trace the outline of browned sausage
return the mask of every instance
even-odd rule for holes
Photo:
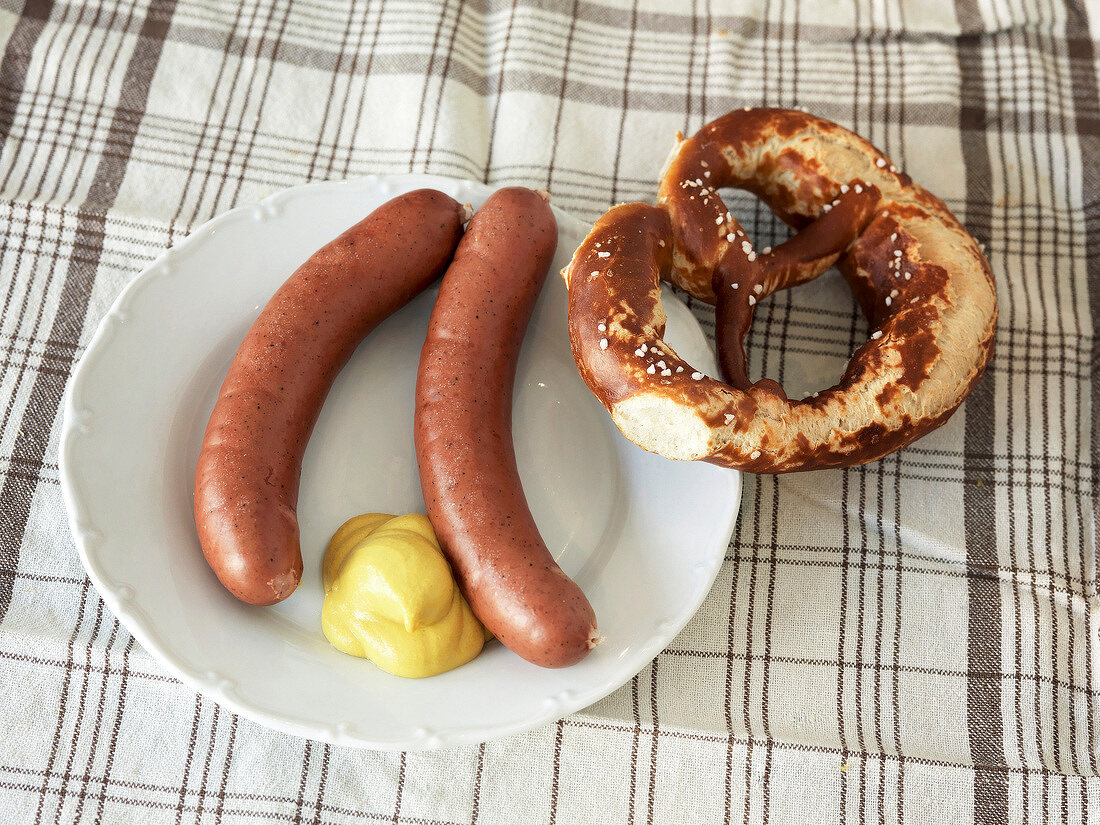
[[[302,567],[296,511],[302,458],[321,406],[338,372],[360,342],[378,324],[433,282],[446,267],[462,234],[465,208],[441,192],[425,189],[405,194],[386,203],[314,254],[279,288],[247,333],[229,369],[207,427],[195,474],[194,514],[205,558],[224,586],[240,600],[257,605],[273,604],[289,596],[300,582]]]
[[[557,225],[545,198],[528,189],[512,188],[495,192],[474,216],[445,276],[431,316],[418,372],[414,432],[421,483],[428,514],[462,589],[481,622],[510,649],[535,664],[552,667],[569,665],[583,658],[598,640],[594,612],[579,587],[561,571],[543,542],[528,507],[516,465],[511,424],[513,386],[522,340],[557,244]]]

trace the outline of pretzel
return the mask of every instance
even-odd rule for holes
[[[836,124],[793,109],[747,109],[728,113],[686,140],[679,134],[660,186],[658,206],[635,203],[616,206],[599,219],[562,273],[569,290],[568,324],[573,355],[583,379],[626,437],[645,449],[673,459],[700,460],[763,474],[855,465],[875,460],[908,444],[946,422],[980,376],[991,354],[997,310],[991,270],[980,248],[941,201],[916,184],[867,141]],[[743,344],[757,304],[775,291],[811,280],[835,264],[844,275],[873,330],[836,385],[801,400],[791,400],[774,380],[749,381]],[[659,294],[661,278],[716,306],[718,356],[727,383],[707,376],[686,363],[662,340],[666,319]],[[727,186],[756,193],[779,218],[800,231],[774,250],[756,251],[717,192]]]

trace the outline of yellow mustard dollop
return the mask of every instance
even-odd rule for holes
[[[412,678],[432,676],[463,665],[479,654],[487,635],[459,590],[427,516],[416,514],[397,516],[373,513],[354,517],[342,525],[331,538],[322,564],[325,595],[322,611],[322,628],[330,643],[343,652],[367,658],[392,674]]]

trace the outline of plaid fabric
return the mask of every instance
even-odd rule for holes
[[[849,3],[760,0],[665,3],[652,0],[319,2],[182,0],[0,0],[0,776],[0,821],[17,823],[474,822],[1083,822],[1100,813],[1096,548],[1100,286],[1100,113],[1096,55],[1100,10],[1081,0],[889,0]],[[556,203],[590,220],[619,200],[650,199],[674,130],[689,132],[737,105],[803,106],[861,132],[946,202],[988,248],[1001,304],[996,357],[964,407],[945,427],[876,465],[746,481],[742,515],[716,586],[692,623],[647,669],[596,707],[524,736],[451,751],[404,755],[345,750],[273,733],[206,702],[165,674],[103,607],[78,564],[66,529],[56,463],[60,402],[68,374],[114,296],[162,251],[212,215],[296,183],[376,172],[422,171],[550,188]],[[752,374],[780,379],[792,393],[832,384],[867,328],[836,274],[762,304],[750,337]],[[784,235],[758,203],[740,195],[729,202],[760,246]],[[701,323],[713,330],[711,310],[695,305]]]

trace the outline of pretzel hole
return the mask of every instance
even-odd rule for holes
[[[833,268],[811,282],[774,294],[758,304],[745,344],[750,381],[770,378],[781,384],[789,399],[796,400],[837,385],[857,349],[867,341],[870,327],[841,273]]]

